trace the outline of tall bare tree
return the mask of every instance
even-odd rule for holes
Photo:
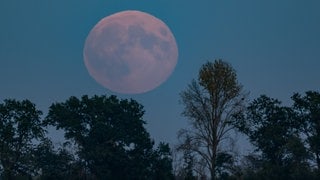
[[[221,60],[216,60],[213,62],[208,62],[202,66],[199,72],[198,80],[194,80],[188,85],[187,89],[180,94],[184,110],[182,114],[190,120],[191,128],[179,130],[178,137],[181,142],[177,149],[183,151],[187,149],[187,148],[197,154],[200,159],[205,161],[208,169],[210,171],[211,179],[215,179],[219,166],[221,167],[226,162],[230,162],[230,159],[225,159],[225,162],[221,162],[221,158],[224,159],[226,153],[222,151],[219,147],[222,141],[226,139],[229,131],[233,129],[230,123],[233,119],[233,115],[242,111],[246,95],[242,89],[242,86],[238,83],[236,73],[231,65]],[[219,153],[222,157],[219,158]]]

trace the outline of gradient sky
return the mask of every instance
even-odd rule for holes
[[[132,98],[145,106],[146,113],[147,129],[155,140],[176,143],[176,132],[181,128],[186,126],[186,119],[181,116],[182,106],[179,102],[179,94],[193,78],[197,78],[199,69],[206,61],[220,58],[230,63],[236,69],[239,81],[250,94],[250,100],[262,94],[282,100],[286,103],[290,103],[290,96],[295,92],[304,92],[308,90],[320,91],[320,0],[270,0],[266,1],[248,0],[138,0],[34,0],[27,1],[10,0],[0,0],[0,100],[10,98],[31,100],[46,114],[51,103],[64,101],[71,96],[114,94],[122,98]],[[152,14],[166,23],[174,34],[179,48],[179,56],[178,63],[174,72],[168,80],[158,88],[148,93],[136,95],[124,95],[114,93],[104,88],[91,78],[84,65],[82,53],[85,39],[93,26],[103,17],[123,10],[138,10]]]

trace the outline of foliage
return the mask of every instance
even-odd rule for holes
[[[312,159],[315,163],[317,167],[318,175],[320,175],[320,94],[319,92],[311,91],[307,91],[303,97],[299,93],[295,93],[292,97],[294,101],[294,103],[293,107],[295,111],[297,114],[298,121],[301,124],[300,129],[301,133],[306,137],[306,141],[308,149],[308,150],[312,155]]]
[[[258,173],[259,174],[267,179],[275,178],[276,179],[289,179],[303,177],[305,172],[300,171],[309,169],[307,162],[308,154],[304,146],[298,130],[300,124],[296,122],[294,111],[289,107],[281,106],[281,102],[275,99],[270,98],[264,95],[262,95],[251,103],[247,109],[246,115],[238,116],[238,120],[235,124],[239,129],[241,131],[247,135],[250,141],[256,148],[256,151],[262,154],[252,162],[260,162]],[[299,171],[300,173],[294,174]]]
[[[133,100],[120,100],[115,96],[105,97],[107,96],[94,96],[91,98],[84,96],[80,99],[71,96],[65,103],[57,103],[52,105],[46,118],[46,123],[53,125],[60,129],[64,129],[66,139],[71,140],[77,147],[77,154],[84,170],[86,173],[99,179],[104,178],[108,179],[116,177],[120,179],[149,179],[165,175],[170,177],[172,169],[168,146],[161,143],[158,150],[153,150],[153,143],[144,127],[145,122],[142,118],[144,113],[142,105]]]
[[[70,177],[74,176],[71,171],[73,169],[72,164],[74,162],[74,158],[65,148],[61,148],[57,151],[54,150],[54,147],[52,143],[49,139],[44,139],[37,147],[35,150],[36,163],[36,167],[41,171],[39,178],[40,179],[50,180],[61,179],[73,179]]]
[[[196,165],[194,152],[191,149],[191,138],[188,136],[187,136],[183,144],[178,147],[177,148],[178,151],[182,151],[182,162],[183,162],[179,170],[178,169],[177,178],[180,179],[191,180],[195,180],[196,178],[195,174],[194,176],[194,171],[196,171]]]
[[[152,163],[153,175],[151,176],[153,179],[162,180],[167,180],[172,179],[174,178],[172,172],[172,158],[171,151],[169,145],[170,144],[163,143],[161,142],[158,147],[154,152],[154,155],[152,159],[149,160],[153,162]]]
[[[133,100],[120,100],[115,96],[96,96],[90,97],[84,96],[80,99],[71,96],[66,102],[52,104],[48,114],[43,123],[40,117],[43,113],[36,109],[35,105],[28,100],[19,101],[11,99],[7,99],[0,103],[0,171],[2,179],[77,179],[181,179],[206,179],[206,173],[210,170],[212,178],[225,179],[319,179],[320,173],[320,92],[308,91],[303,95],[296,93],[292,96],[293,103],[291,107],[283,106],[280,101],[263,95],[253,101],[244,109],[245,96],[236,80],[235,72],[230,65],[220,60],[205,64],[200,71],[198,81],[193,81],[181,95],[182,101],[185,106],[183,114],[190,119],[191,129],[181,129],[178,135],[181,142],[177,147],[178,152],[182,152],[182,161],[181,168],[174,178],[172,171],[172,153],[168,144],[162,142],[155,148],[149,134],[144,127],[145,122],[143,118],[144,111],[142,105]],[[229,131],[234,128],[245,134],[255,147],[254,151],[238,160],[231,152],[219,146],[221,142],[225,142]],[[64,131],[67,142],[59,146],[54,146],[46,136],[45,125],[52,125]]]
[[[238,83],[235,71],[231,65],[221,60],[216,60],[214,63],[208,62],[201,67],[199,74],[198,81],[194,80],[189,85],[186,90],[181,93],[181,97],[184,108],[183,115],[189,119],[192,129],[189,130],[183,129],[179,132],[178,137],[181,141],[180,149],[183,150],[186,146],[190,150],[196,153],[199,157],[205,161],[206,165],[210,172],[212,178],[216,178],[216,173],[218,169],[217,165],[217,156],[219,152],[219,144],[226,138],[228,133],[233,127],[229,125],[232,120],[234,114],[239,113],[243,108],[243,104],[245,97],[245,95],[242,90],[242,86]],[[190,145],[184,146],[189,137]]]
[[[33,150],[36,146],[33,141],[38,140],[44,137],[44,130],[41,123],[40,116],[42,112],[36,109],[35,105],[28,100],[19,101],[11,99],[7,99],[2,103],[0,105],[0,155],[1,169],[4,179],[11,179],[15,177],[21,176],[25,176],[27,177],[37,173],[35,168],[33,168],[34,162]]]

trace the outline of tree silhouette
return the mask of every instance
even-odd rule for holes
[[[7,99],[2,103],[0,105],[0,159],[2,175],[4,179],[12,179],[19,176],[29,176],[33,175],[37,173],[37,171],[34,167],[35,161],[34,157],[33,152],[36,146],[33,141],[42,139],[44,136],[44,130],[41,123],[40,116],[42,112],[36,109],[35,105],[28,100],[19,101],[11,99]]]
[[[188,130],[184,129],[180,130],[178,137],[182,141],[180,148],[188,147],[205,161],[208,169],[209,169],[212,179],[216,179],[218,153],[220,152],[219,145],[224,139],[228,133],[233,128],[229,125],[232,120],[234,114],[239,113],[243,108],[243,103],[245,99],[245,95],[242,90],[242,86],[238,83],[235,71],[231,65],[221,60],[216,60],[214,63],[208,62],[202,66],[199,72],[198,81],[194,80],[189,85],[186,90],[181,93],[181,97],[184,108],[183,115],[189,119],[192,129]],[[186,140],[190,141],[191,146],[184,146]],[[218,163],[222,164],[224,163],[220,162]]]
[[[36,158],[36,162],[35,167],[41,171],[39,175],[39,180],[53,180],[57,179],[64,180],[64,179],[68,180],[72,179],[76,179],[76,175],[72,174],[72,170],[75,169],[74,166],[74,156],[63,147],[59,147],[59,149],[55,151],[55,147],[49,139],[44,139],[37,147],[34,154]]]
[[[320,175],[320,94],[319,92],[311,91],[307,91],[303,97],[300,93],[296,93],[291,97],[294,101],[294,103],[293,107],[297,115],[298,120],[301,124],[300,128],[301,132],[305,135],[306,139],[307,146],[309,151],[312,155],[312,159],[315,163],[317,167],[318,175]]]
[[[255,151],[262,153],[257,157],[255,158],[251,155],[251,162],[255,162],[255,165],[259,164],[257,168],[258,170],[256,173],[260,176],[269,179],[297,179],[306,178],[310,175],[309,168],[307,161],[308,157],[308,153],[306,150],[300,137],[299,124],[296,120],[293,108],[282,106],[279,100],[263,95],[251,102],[248,107],[245,115],[239,118],[235,125],[239,128],[240,131],[247,135],[251,143],[256,147]]]
[[[56,103],[52,105],[45,122],[65,131],[65,138],[75,143],[77,147],[77,154],[84,174],[99,179],[145,179],[156,178],[165,174],[164,178],[170,178],[172,169],[168,147],[164,144],[160,145],[158,150],[153,150],[153,143],[144,127],[145,121],[142,119],[144,112],[142,105],[133,100],[120,100],[115,96],[94,96],[91,98],[84,96],[80,99],[71,96],[65,103]]]

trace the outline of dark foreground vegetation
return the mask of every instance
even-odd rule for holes
[[[71,96],[65,103],[55,103],[50,107],[48,115],[42,120],[40,119],[41,111],[37,110],[34,104],[27,100],[22,101],[10,100],[5,100],[0,106],[0,117],[1,121],[0,128],[0,149],[1,171],[3,179],[28,179],[32,178],[37,179],[173,179],[171,156],[168,144],[161,143],[155,148],[154,143],[150,138],[149,134],[143,126],[145,123],[142,118],[144,113],[142,106],[133,100],[120,100],[114,96],[94,96],[91,98],[84,96],[80,99]],[[61,146],[55,147],[52,143],[46,136],[45,126],[54,126],[58,129],[63,129],[66,140]]]
[[[308,91],[303,94],[293,93],[291,106],[284,106],[279,100],[262,95],[249,103],[248,93],[244,91],[242,86],[237,80],[236,72],[231,65],[221,60],[205,63],[201,68],[197,79],[192,81],[184,92],[180,93],[184,109],[183,114],[189,121],[190,127],[186,129],[181,129],[178,134],[179,143],[175,149],[181,154],[180,168],[175,172],[176,176],[182,179],[195,179],[211,177],[211,179],[320,179],[320,92]],[[234,134],[245,136],[237,142],[239,147],[246,137],[252,147],[252,152],[243,155],[237,149]]]
[[[171,149],[167,143],[162,142],[155,146],[144,126],[145,122],[143,118],[144,113],[143,106],[134,100],[121,100],[115,96],[71,97],[64,102],[52,104],[49,108],[48,114],[42,118],[42,113],[30,100],[22,100],[6,99],[0,103],[0,167],[1,179],[84,179],[88,180],[103,179],[200,179],[320,179],[320,93],[315,91],[308,91],[302,94],[294,93],[291,98],[293,103],[288,106],[283,105],[279,100],[263,95],[248,103],[248,95],[238,81],[235,71],[230,64],[220,60],[204,64],[200,69],[198,78],[192,81],[185,91],[181,92],[181,101],[184,106],[183,114],[191,125],[188,129],[181,129],[178,133],[179,143]],[[236,149],[233,134],[243,135],[251,143],[252,151],[248,154],[241,154]],[[51,142],[46,131],[49,127],[64,131],[65,141],[58,145]]]

